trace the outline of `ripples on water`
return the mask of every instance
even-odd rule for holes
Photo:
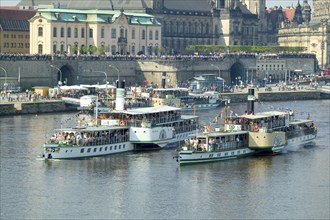
[[[256,111],[273,110],[280,108],[294,108],[302,118],[307,117],[307,112],[310,112],[318,127],[318,136],[313,147],[288,147],[282,155],[271,157],[255,157],[212,163],[184,166],[180,167],[172,157],[175,149],[137,153],[132,152],[104,157],[80,160],[62,160],[47,162],[37,160],[37,155],[42,151],[41,146],[47,136],[52,133],[52,129],[60,127],[60,121],[69,119],[68,114],[52,114],[5,117],[0,118],[1,162],[1,219],[146,219],[329,219],[329,177],[329,115],[330,101],[307,101],[264,103],[256,104]],[[200,112],[202,122],[212,121],[216,113],[222,109]],[[231,105],[232,112],[239,114],[245,111],[246,105]]]

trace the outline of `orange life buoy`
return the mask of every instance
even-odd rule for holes
[[[254,131],[257,131],[255,132],[259,131],[259,128],[257,124],[255,125],[254,126]]]
[[[121,127],[122,126],[126,125],[125,124],[125,123],[122,119],[120,122]]]

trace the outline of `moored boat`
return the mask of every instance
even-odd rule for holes
[[[160,149],[183,141],[190,135],[196,132],[198,120],[198,116],[190,115],[181,115],[180,108],[166,106],[125,109],[124,104],[125,95],[124,92],[124,81],[121,84],[117,83],[116,104],[115,109],[108,109],[102,112],[98,112],[98,100],[96,100],[96,109],[95,114],[91,120],[86,117],[80,118],[77,127],[71,128],[59,129],[61,133],[56,133],[51,140],[44,144],[44,150],[43,157],[46,159],[57,159],[80,158],[97,156],[134,150],[143,150]],[[93,140],[88,142],[83,138],[83,141],[78,141],[77,137],[86,137],[87,140]],[[113,141],[112,134],[115,134],[118,138]]]
[[[244,115],[225,116],[223,127],[213,131],[207,131],[203,133],[196,134],[188,139],[185,146],[180,148],[176,157],[178,162],[182,164],[208,162],[235,158],[257,154],[261,155],[266,154],[279,154],[285,146],[293,144],[304,144],[309,143],[315,139],[317,132],[316,127],[308,115],[308,120],[294,119],[293,112],[279,111],[274,111],[254,113],[254,102],[255,98],[253,89],[249,89],[248,104],[248,108]]]

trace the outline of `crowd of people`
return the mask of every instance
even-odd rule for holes
[[[199,54],[198,53],[183,55],[126,55],[115,54],[113,55],[83,54],[75,55],[77,54],[66,55],[62,55],[32,54],[16,54],[0,53],[0,60],[63,60],[84,60],[88,61],[97,60],[121,61],[144,60],[181,60],[185,61],[192,60],[221,60],[225,58],[256,58],[261,59],[268,58],[272,56],[276,59],[277,58],[312,58],[316,56],[314,54],[302,53],[282,53],[271,55],[267,53],[236,52],[228,52],[224,53],[211,53],[207,55]]]

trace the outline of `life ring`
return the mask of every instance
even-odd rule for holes
[[[125,123],[122,119],[120,122],[120,126],[124,126],[125,124]]]
[[[253,124],[252,120],[250,123],[250,126],[254,125]]]
[[[254,130],[255,132],[259,131],[259,128],[257,124],[255,125],[254,126]]]

